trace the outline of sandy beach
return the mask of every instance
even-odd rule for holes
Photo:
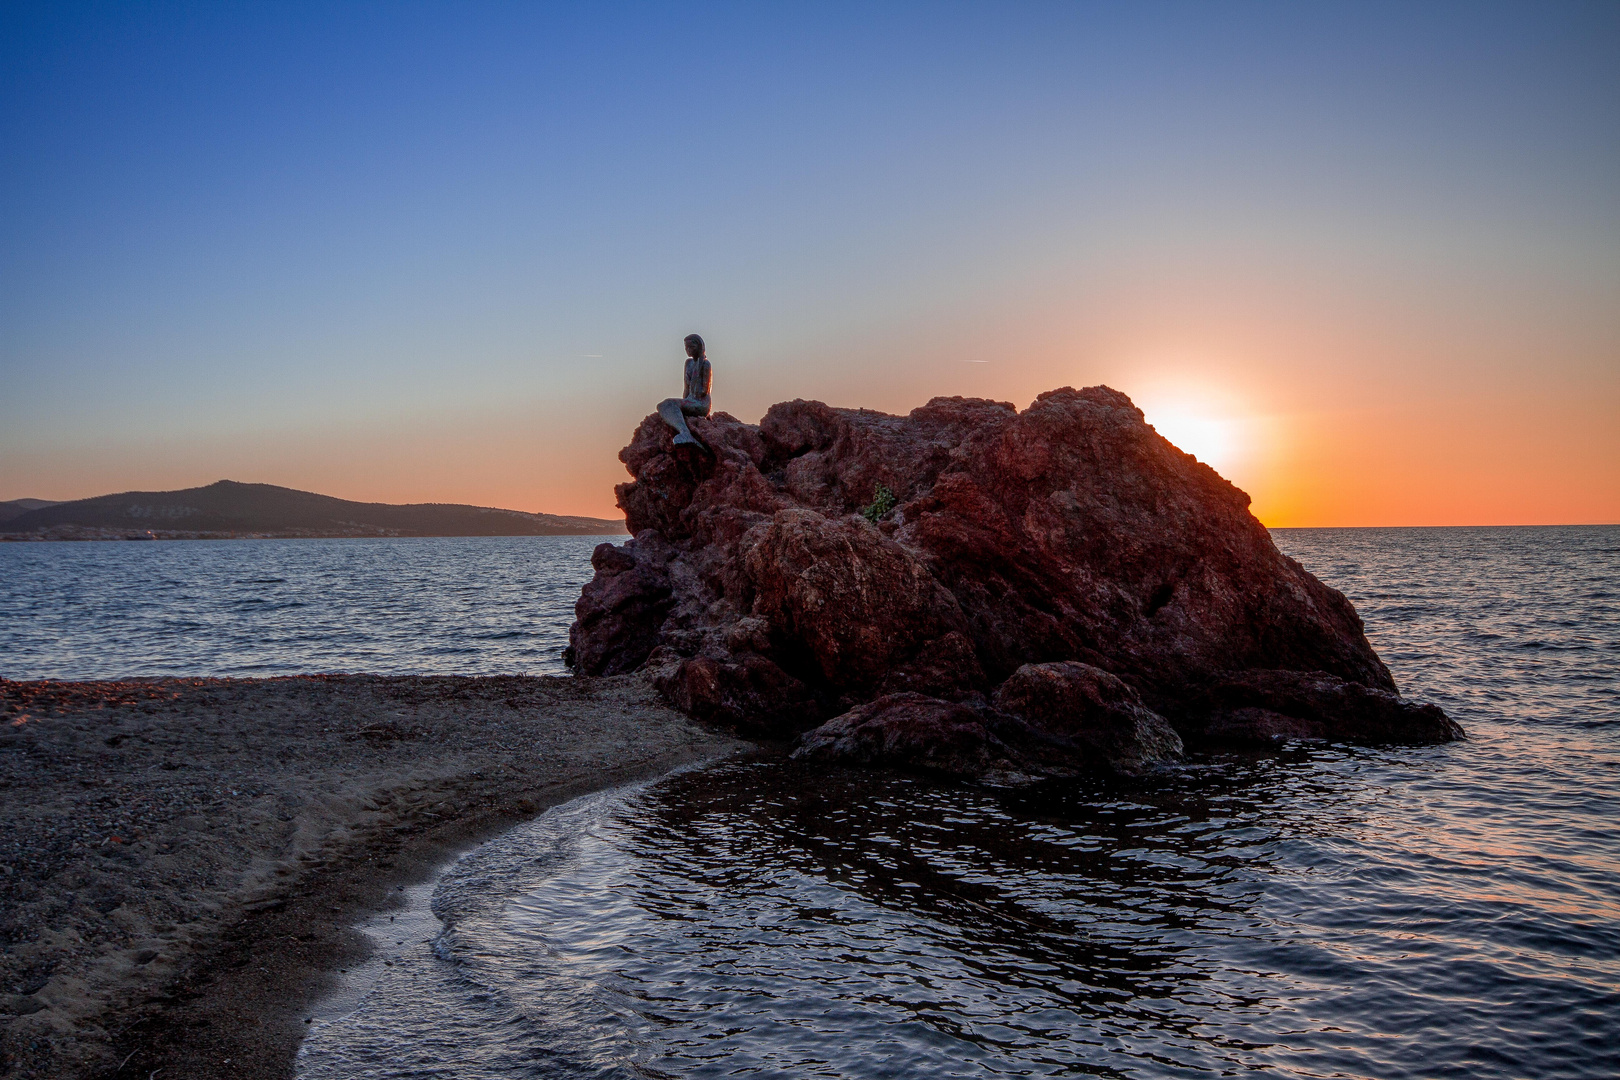
[[[0,847],[0,1077],[288,1077],[311,1004],[368,951],[354,923],[395,903],[401,891],[480,838],[577,795],[745,747],[662,706],[644,678],[339,676],[247,680],[177,679],[85,683],[0,681],[0,803],[6,825]]]

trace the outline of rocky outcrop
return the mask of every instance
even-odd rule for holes
[[[1437,706],[1406,704],[1390,689],[1347,682],[1321,671],[1249,670],[1213,681],[1202,693],[1198,706],[1187,710],[1189,733],[1200,741],[1227,743],[1267,743],[1290,738],[1325,739],[1371,743],[1406,742],[1434,743],[1464,738],[1463,730]]]
[[[1117,677],[1082,662],[1026,664],[998,688],[988,706],[971,699],[955,703],[913,692],[890,693],[853,709],[807,733],[793,756],[803,760],[899,766],[974,778],[995,772],[1011,776],[1070,776],[1088,773],[1140,774],[1183,755],[1183,742],[1163,717],[1143,706],[1137,693]]]
[[[1304,738],[1430,742],[1461,735],[1437,708],[1403,703],[1348,600],[1278,552],[1241,491],[1158,435],[1123,394],[1097,387],[1044,393],[1027,409],[978,399],[937,399],[903,417],[800,400],[773,406],[757,427],[722,413],[689,421],[708,449],[675,446],[656,414],[643,421],[621,457],[634,479],[616,489],[634,539],[598,548],[570,638],[575,669],[597,675],[648,667],[664,696],[691,715],[756,735],[788,737],[832,721],[802,743],[805,757],[916,765],[969,775],[1001,768],[1057,774],[1098,767],[1134,772],[1181,753],[1181,745]]]
[[[1136,691],[1118,677],[1088,664],[1069,662],[1024,665],[994,692],[993,707],[1020,720],[1014,741],[1027,747],[1027,771],[1103,769],[1128,773],[1141,772],[1158,762],[1181,758],[1184,743],[1166,719],[1145,706]]]
[[[846,764],[895,766],[976,778],[992,771],[1018,772],[1017,754],[993,734],[991,720],[982,710],[912,692],[884,695],[855,708],[807,733],[793,756],[798,759]]]

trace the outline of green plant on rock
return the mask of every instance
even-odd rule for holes
[[[897,502],[896,495],[886,486],[880,483],[875,485],[873,502],[860,510],[861,514],[870,522],[875,524],[895,506]]]

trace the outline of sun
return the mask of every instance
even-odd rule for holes
[[[1229,404],[1214,398],[1172,393],[1151,393],[1136,402],[1144,413],[1146,421],[1175,446],[1225,475],[1232,469],[1242,464],[1251,448],[1245,421],[1231,410]]]

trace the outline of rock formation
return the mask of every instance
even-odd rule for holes
[[[644,419],[620,457],[635,479],[616,488],[633,540],[597,548],[571,633],[570,660],[582,674],[614,674],[647,666],[664,696],[693,716],[752,734],[784,738],[808,731],[799,752],[806,757],[909,765],[968,776],[996,770],[1060,776],[1097,767],[1136,772],[1194,745],[1296,738],[1436,742],[1463,734],[1438,708],[1403,703],[1350,602],[1279,552],[1240,490],[1154,432],[1126,396],[1105,387],[1048,391],[1026,409],[980,399],[939,398],[903,417],[800,400],[773,406],[757,427],[721,413],[689,422],[707,448],[677,447],[656,414]]]

